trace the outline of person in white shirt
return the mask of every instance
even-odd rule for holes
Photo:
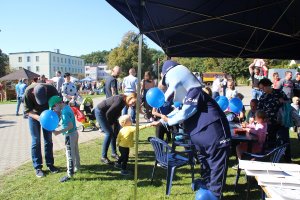
[[[217,76],[219,75],[215,75],[215,80],[213,81],[212,88],[212,98],[214,99],[219,96],[220,96],[220,93],[219,93],[221,89],[221,82],[219,77]]]
[[[129,94],[136,93],[137,89],[138,80],[136,76],[135,78],[136,72],[134,68],[131,68],[129,71],[129,75],[123,79],[122,86],[122,90],[125,95],[128,96]],[[136,115],[135,106],[133,106],[129,109],[131,109],[131,113],[130,114],[132,123],[135,123],[136,121]],[[128,108],[126,105],[122,111],[122,115],[126,115],[128,112]]]
[[[264,60],[262,59],[257,58],[252,61],[254,62],[249,65],[249,70],[255,70],[253,69],[258,68],[260,70],[260,74],[259,75],[267,77],[268,75],[268,69]]]
[[[56,88],[59,94],[59,96],[63,97],[62,96],[62,86],[65,80],[64,79],[61,74],[61,71],[56,71],[56,75],[57,79]]]
[[[234,82],[232,81],[228,81],[227,84],[226,96],[228,99],[229,100],[233,98],[237,97],[238,92],[237,91],[235,88]]]

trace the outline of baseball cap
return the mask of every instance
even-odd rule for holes
[[[162,69],[162,76],[163,74],[162,83],[164,85],[166,85],[165,80],[165,76],[168,71],[178,65],[180,65],[176,62],[171,60],[168,60],[164,62]]]
[[[43,105],[47,103],[47,95],[46,88],[45,86],[41,84],[37,84],[34,88],[34,94],[36,102],[40,105]]]
[[[52,109],[53,106],[58,103],[62,102],[62,98],[56,95],[54,96],[53,96],[49,99],[48,103],[49,105],[49,109]]]

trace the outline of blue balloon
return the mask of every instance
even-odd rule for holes
[[[164,94],[159,88],[155,87],[150,89],[149,89],[146,94],[146,100],[148,104],[152,107],[156,108],[160,108],[164,103],[165,102],[165,98]]]
[[[227,98],[228,97],[223,96],[219,96],[217,97],[216,97],[215,101],[217,102],[222,111],[224,111],[228,108],[229,102]]]
[[[218,199],[211,191],[206,189],[200,188],[197,192],[195,198],[195,200],[216,200]]]
[[[42,112],[40,116],[40,123],[43,128],[49,131],[52,131],[56,129],[59,123],[59,118],[58,116],[54,111],[50,110],[46,110]]]
[[[182,103],[177,101],[176,100],[173,104],[175,108],[180,108],[182,105]]]
[[[239,113],[241,112],[243,108],[243,104],[241,100],[240,99],[236,97],[237,98],[232,98],[229,102],[229,107],[230,111],[232,111],[234,113]]]

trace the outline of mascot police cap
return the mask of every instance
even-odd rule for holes
[[[162,83],[164,85],[166,85],[165,80],[165,76],[168,71],[178,65],[180,65],[176,62],[171,60],[168,60],[164,62],[162,69],[162,76],[163,74]]]

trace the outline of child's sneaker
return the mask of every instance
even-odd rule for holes
[[[116,162],[115,161],[114,167],[118,169],[121,169],[121,164],[120,164]]]
[[[111,164],[111,161],[107,158],[101,158],[100,161],[105,164]]]
[[[65,176],[61,178],[60,181],[61,182],[66,182],[70,180],[71,178],[69,176]]]
[[[48,166],[49,171],[52,173],[58,173],[59,171],[59,169],[52,165],[53,166]]]
[[[45,176],[44,175],[44,174],[42,170],[40,169],[36,169],[36,177],[40,178]]]
[[[117,154],[112,154],[111,157],[117,160],[119,160],[119,155]]]
[[[130,175],[129,171],[127,170],[121,170],[121,175],[126,175],[124,176]]]

